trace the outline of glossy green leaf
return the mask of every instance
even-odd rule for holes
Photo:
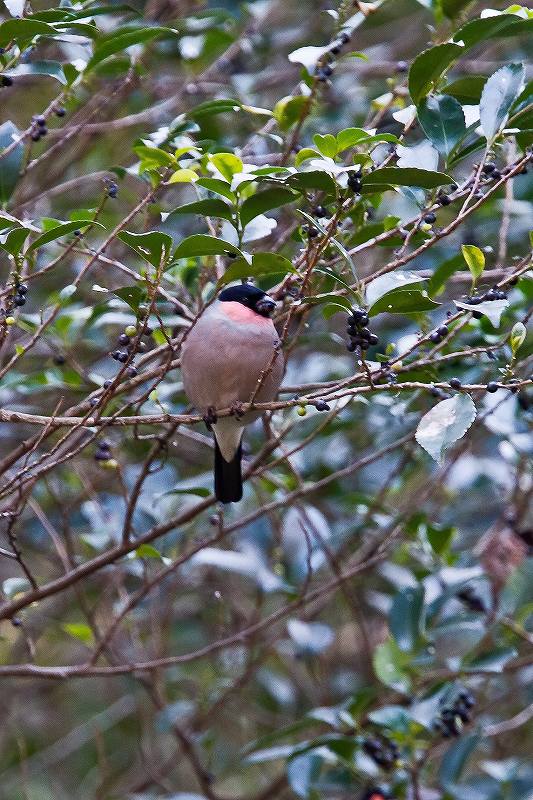
[[[485,266],[485,256],[481,249],[474,245],[462,245],[461,249],[463,257],[469,269],[473,279],[474,285],[481,275]]]
[[[251,265],[243,258],[238,259],[232,264],[228,268],[217,284],[224,285],[239,279],[249,277],[260,277],[271,274],[276,274],[285,275],[295,271],[293,265],[287,258],[275,253],[264,252],[254,254]]]
[[[256,193],[245,200],[242,204],[240,211],[240,217],[243,228],[253,219],[259,215],[271,210],[292,202],[296,199],[296,195],[289,190],[282,187],[274,187]]]
[[[416,440],[429,454],[432,458],[440,464],[443,460],[445,451],[457,441],[462,438],[475,419],[476,415],[476,407],[468,394],[459,393],[450,398],[439,402],[421,418],[416,431]]]
[[[172,244],[172,240],[169,235],[159,231],[155,231],[144,233],[134,233],[123,231],[118,236],[121,240],[131,248],[142,258],[153,266],[157,268],[168,261],[170,251]]]
[[[418,118],[422,128],[428,138],[440,153],[447,158],[451,151],[463,137],[466,132],[465,118],[461,105],[453,97],[446,95],[430,95],[422,101],[418,108]]]
[[[393,689],[402,693],[409,692],[411,687],[411,680],[406,668],[408,663],[409,657],[400,650],[393,639],[389,639],[374,649],[373,658],[373,666],[377,677],[383,684]]]
[[[424,51],[416,57],[410,69],[408,82],[409,92],[416,106],[435,86],[449,66],[464,53],[464,48],[454,43],[447,43],[435,46]]]
[[[481,672],[501,674],[504,670],[506,665],[518,655],[517,649],[510,647],[497,647],[472,659],[467,659],[463,664],[463,668],[468,672]]]
[[[383,185],[390,184],[396,186],[410,186],[430,189],[453,183],[453,178],[442,172],[419,169],[412,167],[386,167],[379,168],[363,176],[363,187],[369,188],[375,185]]]
[[[509,306],[509,301],[503,299],[501,300],[485,301],[476,305],[473,305],[459,301],[454,301],[456,306],[461,309],[474,313],[480,313],[486,316],[494,327],[498,328],[500,324],[502,314]]]
[[[447,84],[442,88],[442,92],[455,98],[460,103],[470,105],[478,104],[480,100],[482,91],[488,76],[474,75],[470,75],[458,79]]]
[[[388,293],[379,299],[369,310],[369,315],[372,317],[380,313],[420,313],[438,308],[439,304],[432,300],[427,293],[416,289],[400,289]]]
[[[62,625],[62,629],[71,636],[87,645],[92,645],[94,641],[94,636],[91,628],[86,623],[67,623]]]
[[[134,285],[134,286],[123,287],[113,290],[113,293],[130,306],[135,313],[137,313],[139,305],[146,301],[146,291],[139,286]]]
[[[27,75],[39,75],[48,76],[53,78],[63,85],[67,85],[67,80],[62,65],[58,62],[46,60],[40,60],[27,63],[20,63],[4,73],[13,77]]]
[[[315,145],[323,156],[333,158],[337,155],[337,140],[333,135],[329,134],[322,135],[320,134],[314,134],[313,140]]]
[[[508,36],[523,35],[530,35],[533,31],[533,19],[526,19],[514,14],[498,14],[498,15],[475,19],[462,26],[453,36],[454,41],[464,43],[465,47],[469,48],[480,42],[483,42],[493,38],[504,38]]]
[[[241,110],[242,105],[239,100],[232,98],[226,98],[228,99],[209,100],[199,104],[189,111],[187,113],[187,117],[191,119],[202,118],[200,117],[215,115],[222,113],[232,113]]]
[[[0,25],[0,47],[5,47],[10,41],[14,40],[23,44],[37,36],[53,36],[57,34],[56,30],[53,26],[39,20],[24,18],[18,19],[10,19]]]
[[[242,251],[234,245],[221,239],[205,234],[195,234],[184,239],[178,246],[173,255],[173,260],[186,257],[192,257],[212,255],[225,255],[234,253],[243,256]]]
[[[459,780],[468,760],[479,744],[480,738],[477,734],[467,734],[457,741],[448,749],[443,758],[439,772],[440,781],[444,788],[452,787]]]
[[[20,141],[9,154],[0,160],[0,202],[5,203],[9,200],[19,178],[19,173],[22,165],[24,153],[24,145]],[[21,132],[11,120],[6,120],[0,127],[0,152],[10,145],[19,137]]]
[[[424,587],[406,587],[395,594],[389,614],[389,627],[399,649],[404,652],[412,652],[417,646],[423,633],[424,625]]]
[[[274,107],[274,117],[278,124],[281,131],[285,132],[291,128],[298,120],[309,101],[308,97],[301,95],[293,96],[289,96],[281,99]]]
[[[510,63],[502,67],[489,77],[483,89],[480,102],[480,124],[488,142],[492,141],[505,124],[508,118],[510,109],[513,103],[519,95],[523,87],[524,81],[524,68],[523,64]]]
[[[374,279],[366,286],[365,293],[367,303],[370,307],[386,294],[399,289],[403,290],[414,285],[426,281],[425,277],[414,271],[407,271],[395,270],[395,271],[385,274]]]
[[[28,249],[28,253],[34,251],[43,246],[64,236],[71,234],[76,230],[84,231],[89,226],[94,226],[100,228],[105,228],[101,223],[95,222],[91,219],[81,219],[56,225],[39,236],[33,241]]]
[[[312,170],[292,175],[286,181],[291,188],[303,193],[308,190],[313,190],[323,191],[334,196],[337,194],[337,184],[329,174],[324,171]]]
[[[235,174],[243,171],[243,163],[241,159],[232,153],[226,152],[228,153],[218,153],[210,157],[210,159],[213,164],[226,180],[231,181]]]
[[[320,756],[311,751],[296,756],[289,761],[287,767],[287,776],[290,787],[297,797],[304,798],[309,798],[309,794],[316,780],[318,779],[323,761]]]
[[[233,203],[236,201],[236,195],[231,189],[228,183],[222,180],[215,178],[200,177],[195,184],[204,188],[210,191],[226,198]]]
[[[15,257],[19,254],[30,232],[29,228],[20,227],[16,227],[6,235],[3,242],[0,242],[0,248]]]

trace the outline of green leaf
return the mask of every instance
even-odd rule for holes
[[[12,151],[5,157],[0,160],[0,203],[7,203],[18,181],[23,160],[24,150],[24,146],[22,142],[18,142]],[[20,136],[21,132],[11,120],[8,120],[0,126],[0,152],[13,143],[14,139]]]
[[[409,93],[416,106],[436,85],[447,68],[458,58],[464,54],[464,48],[455,43],[439,44],[424,51],[416,57],[411,66],[408,79]]]
[[[369,137],[368,132],[361,128],[352,127],[343,130],[338,133],[336,138],[337,140],[337,152],[342,152],[342,151],[358,144]]]
[[[210,159],[213,164],[226,180],[231,181],[234,175],[243,171],[243,164],[242,160],[233,154],[234,153],[227,153],[218,153],[210,157]]]
[[[451,526],[443,527],[439,525],[429,525],[426,531],[426,535],[429,543],[433,551],[438,555],[442,555],[447,552],[456,532],[455,528]]]
[[[152,545],[146,543],[142,543],[135,551],[135,556],[139,558],[149,558],[158,560],[162,559],[161,553]]]
[[[463,436],[472,424],[476,416],[476,407],[468,394],[458,393],[451,398],[441,401],[422,417],[416,431],[416,440],[429,454],[432,458],[440,464],[443,460],[445,451]]]
[[[155,231],[139,234],[123,231],[117,235],[121,240],[131,248],[142,258],[156,268],[168,261],[170,251],[172,244],[172,240],[169,235],[159,231]]]
[[[168,180],[168,184],[185,183],[195,183],[198,179],[198,174],[194,170],[186,168],[182,168],[175,171]]]
[[[518,351],[525,340],[527,333],[525,325],[521,322],[517,322],[513,327],[511,332],[510,341],[512,353],[513,357],[515,357]]]
[[[407,587],[401,590],[394,596],[392,605],[389,614],[389,627],[399,649],[404,652],[414,651],[421,639],[424,626],[424,589],[422,585],[417,587]]]
[[[432,310],[440,305],[431,299],[426,292],[415,289],[400,289],[388,293],[381,298],[370,308],[369,313],[371,317],[383,312],[392,313],[420,313]]]
[[[246,199],[242,204],[240,212],[241,221],[243,228],[253,219],[259,215],[265,212],[292,202],[296,199],[295,194],[290,190],[280,187],[273,187],[257,193]]]
[[[62,66],[59,62],[43,60],[26,63],[19,63],[13,68],[3,73],[10,76],[35,75],[43,75],[52,77],[63,85],[67,85],[67,80]]]
[[[473,753],[481,738],[476,734],[471,734],[464,736],[451,746],[446,752],[443,758],[439,772],[440,781],[444,788],[451,788],[459,779],[469,758]]]
[[[326,157],[333,158],[337,155],[337,140],[333,135],[329,134],[324,135],[318,134],[314,134],[313,140],[316,146],[322,155]]]
[[[469,5],[472,4],[473,0],[440,0],[440,5],[443,12],[447,17],[452,19],[456,17],[459,13]]]
[[[417,111],[420,124],[426,135],[439,152],[447,158],[451,151],[463,137],[466,132],[465,118],[461,105],[453,97],[446,95],[439,95],[426,97],[419,106]]]
[[[0,243],[0,248],[15,257],[19,254],[30,232],[29,228],[17,227],[9,232],[5,237],[4,241]]]
[[[337,192],[337,184],[327,172],[320,170],[314,170],[312,171],[306,171],[291,175],[286,181],[289,186],[302,193],[308,190],[312,189],[326,192],[331,195],[336,196]]]
[[[467,311],[480,313],[486,316],[494,327],[498,328],[500,324],[502,314],[509,306],[509,301],[502,299],[503,300],[485,301],[476,305],[472,305],[458,301],[453,301],[457,307]]]
[[[315,753],[311,751],[306,753],[296,756],[289,761],[287,765],[287,776],[289,784],[293,792],[300,798],[308,798],[313,785],[318,778],[322,767],[323,759]]]
[[[205,101],[187,112],[187,117],[190,119],[200,118],[206,116],[216,115],[222,113],[234,113],[242,109],[242,104],[239,100],[232,98],[224,98],[222,99]]]
[[[295,272],[295,269],[290,261],[286,258],[278,254],[274,253],[263,252],[254,254],[250,265],[244,258],[237,259],[233,264],[231,264],[217,283],[221,286],[236,280],[250,276],[259,277],[271,274],[286,274]]]
[[[173,495],[192,495],[204,498],[210,496],[210,490],[206,488],[202,487],[175,487],[158,495],[158,497]]]
[[[232,208],[226,203],[221,200],[214,199],[206,199],[193,202],[183,205],[172,210],[164,219],[165,224],[177,217],[183,215],[193,214],[203,216],[210,216],[225,219],[231,222],[233,218],[232,213]]]
[[[529,557],[509,576],[501,594],[499,607],[498,611],[500,616],[505,615],[511,616],[516,614],[519,610],[533,602],[533,558]]]
[[[138,286],[134,285],[135,286],[124,287],[113,290],[113,293],[129,305],[137,315],[139,305],[145,302],[146,298],[146,294],[145,290]]]
[[[453,178],[444,173],[411,167],[384,167],[364,175],[363,180],[363,187],[370,188],[374,185],[380,186],[389,184],[397,186],[412,186],[430,189],[453,183]]]
[[[482,76],[470,75],[456,80],[444,86],[441,91],[445,94],[452,96],[461,103],[466,104],[478,104],[480,100],[482,91],[487,79],[487,76]]]
[[[285,97],[276,103],[273,113],[276,120],[281,131],[285,132],[297,122],[309,101],[308,97],[301,95],[293,97],[289,96]]]
[[[56,29],[47,23],[33,19],[23,18],[18,19],[11,19],[5,22],[0,25],[0,47],[4,47],[12,40],[16,40],[20,45],[39,35],[45,35],[52,36],[57,34]]]
[[[159,36],[176,36],[177,32],[170,28],[164,27],[149,27],[145,25],[142,27],[127,30],[119,29],[110,36],[96,44],[92,58],[88,61],[85,72],[90,72],[98,64],[105,59],[117,53],[124,51],[129,47],[135,45],[143,44]]]
[[[453,39],[457,42],[463,42],[467,49],[480,42],[484,42],[489,39],[526,34],[531,34],[533,31],[533,19],[526,19],[514,14],[498,14],[498,15],[473,20],[465,24],[454,34]]]
[[[197,180],[196,186],[200,186],[212,192],[227,198],[233,203],[236,201],[236,195],[231,189],[228,183],[222,180],[215,178],[202,177]]]
[[[481,275],[485,266],[485,257],[481,249],[474,245],[462,245],[462,254],[472,276],[474,285],[476,284],[477,280]]]
[[[491,143],[495,137],[504,126],[508,118],[511,106],[522,90],[524,83],[524,64],[509,63],[502,67],[489,77],[483,89],[480,102],[480,124],[488,142]]]
[[[463,663],[462,667],[465,671],[495,673],[503,673],[506,665],[515,658],[518,654],[516,649],[511,647],[499,647],[480,655]]]
[[[427,280],[417,272],[397,270],[378,277],[371,281],[366,287],[365,293],[367,305],[371,306],[388,293],[399,289],[403,290],[416,284]]]
[[[76,230],[83,230],[89,226],[96,226],[100,228],[104,227],[103,225],[90,219],[85,219],[81,220],[77,220],[56,225],[52,228],[39,236],[33,241],[27,251],[32,252],[43,246],[64,236],[72,233]]]
[[[137,145],[133,147],[134,152],[138,155],[141,160],[142,169],[149,169],[161,167],[174,166],[176,165],[176,158],[162,149],[145,145]]]
[[[180,258],[210,255],[226,255],[230,253],[236,253],[244,257],[242,252],[234,245],[221,239],[205,234],[196,234],[188,237],[181,242],[176,249],[173,255],[173,261]]]
[[[373,664],[376,675],[383,684],[393,689],[402,693],[410,692],[411,682],[409,675],[405,669],[408,663],[409,657],[400,651],[393,639],[389,639],[374,649],[373,660]]]
[[[66,623],[61,626],[64,631],[74,638],[75,638],[89,646],[94,643],[94,637],[91,628],[86,623]]]

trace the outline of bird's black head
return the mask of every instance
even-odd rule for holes
[[[250,284],[243,284],[224,289],[220,294],[218,299],[223,302],[238,302],[262,316],[270,317],[275,309],[276,303],[262,290]]]

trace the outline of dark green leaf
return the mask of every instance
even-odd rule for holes
[[[453,36],[454,41],[459,42],[463,42],[466,48],[469,48],[476,44],[487,40],[487,39],[526,34],[532,35],[533,27],[533,19],[526,19],[514,14],[498,14],[498,15],[472,20],[461,27]]]
[[[453,19],[463,10],[469,5],[472,4],[473,0],[440,0],[440,4],[443,12],[446,16]]]
[[[289,186],[300,192],[303,192],[310,189],[315,189],[320,191],[324,191],[335,196],[337,192],[337,184],[329,174],[323,171],[307,171],[292,175],[286,181]]]
[[[168,214],[165,219],[165,224],[177,217],[181,215],[193,214],[203,216],[211,216],[226,219],[231,222],[233,218],[232,215],[232,210],[230,206],[222,201],[217,199],[205,199],[186,204],[175,209]]]
[[[419,104],[423,97],[431,91],[449,66],[464,53],[464,48],[455,43],[439,44],[424,51],[416,57],[409,72],[409,91],[415,105]]]
[[[403,290],[426,280],[423,276],[416,272],[412,271],[403,271],[397,270],[378,277],[371,281],[366,287],[365,293],[367,303],[371,308],[380,298],[389,293],[398,290]]]
[[[212,192],[227,198],[232,202],[235,202],[236,198],[235,194],[231,189],[229,184],[222,180],[215,178],[211,178],[201,177],[196,182],[196,186],[200,186]]]
[[[30,231],[28,228],[18,227],[10,231],[6,236],[4,242],[0,242],[0,248],[15,257],[19,254]]]
[[[289,762],[287,766],[287,775],[290,787],[295,794],[301,798],[308,798],[311,790],[320,773],[323,759],[311,751],[294,757]]]
[[[10,19],[0,25],[0,47],[4,47],[12,40],[22,43],[30,40],[39,35],[47,35],[52,36],[57,33],[54,27],[44,22],[38,20],[23,18],[18,19]]]
[[[168,260],[169,255],[172,244],[172,240],[169,235],[158,231],[137,234],[124,231],[117,235],[122,241],[130,247],[141,257],[156,268]]]
[[[370,308],[369,313],[371,317],[383,312],[392,313],[419,313],[432,310],[440,305],[432,300],[427,294],[415,289],[401,289],[388,293],[381,298]]]
[[[96,226],[101,228],[105,227],[99,223],[95,222],[91,219],[82,219],[64,223],[55,226],[38,237],[34,240],[28,249],[28,253],[34,251],[47,244],[73,232],[78,229],[83,231],[88,226]]]
[[[460,103],[467,104],[478,104],[480,100],[482,91],[488,76],[469,75],[458,79],[448,84],[442,88],[442,93],[455,97]]]
[[[5,157],[0,160],[0,202],[5,203],[9,200],[18,180],[24,153],[24,145],[20,141],[11,152]],[[9,146],[13,144],[13,142],[21,133],[14,123],[9,120],[0,125],[0,152]]]
[[[139,305],[145,302],[146,298],[146,293],[144,289],[134,285],[135,286],[124,287],[114,290],[113,293],[130,306],[135,313],[137,313]]]
[[[256,193],[245,200],[241,206],[240,215],[243,228],[253,219],[259,215],[273,209],[294,201],[296,197],[293,192],[281,187],[274,187]]]
[[[204,116],[216,115],[222,113],[233,113],[241,109],[242,105],[240,101],[233,98],[226,98],[228,99],[210,100],[202,103],[193,108],[187,114],[187,118],[194,119]]]
[[[284,275],[295,271],[293,265],[287,258],[275,253],[264,252],[254,254],[251,265],[243,258],[238,259],[232,264],[228,268],[217,284],[224,285],[233,281],[250,276],[259,277],[270,274],[280,274]]]
[[[484,653],[472,659],[467,660],[463,665],[463,670],[475,672],[502,673],[507,663],[513,660],[518,654],[515,648],[507,647],[498,647],[486,653]]]
[[[444,788],[450,787],[459,779],[464,768],[469,758],[473,753],[479,742],[479,737],[476,733],[464,736],[451,746],[446,752],[442,761],[439,773],[440,781]]]
[[[461,255],[457,255],[445,261],[436,268],[428,282],[428,294],[432,297],[438,296],[442,291],[448,279],[457,271],[463,269],[464,261]]]
[[[408,587],[400,591],[394,596],[392,605],[389,614],[389,627],[399,649],[404,652],[410,652],[414,650],[419,642],[423,632],[424,622],[424,587]]]
[[[505,124],[508,118],[510,108],[522,90],[524,79],[524,68],[523,64],[510,63],[502,67],[489,77],[483,89],[480,104],[480,123],[488,142],[491,142]]]
[[[446,95],[440,95],[434,96],[430,95],[422,101],[418,108],[418,117],[423,130],[436,149],[447,158],[451,151],[466,133],[466,128],[464,115],[461,105],[453,97]]]
[[[212,236],[201,234],[195,234],[184,239],[177,247],[173,255],[173,260],[186,257],[194,257],[208,255],[226,255],[230,253],[236,253],[243,256],[243,253],[235,246],[230,243]]]
[[[453,178],[444,173],[411,167],[385,167],[374,171],[364,175],[363,186],[367,188],[377,185],[412,186],[430,189],[453,183]]]

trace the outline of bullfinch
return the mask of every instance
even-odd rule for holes
[[[259,417],[261,412],[247,412],[242,416],[237,414],[216,419],[216,411],[229,408],[237,408],[239,403],[250,402],[265,370],[266,376],[254,399],[258,402],[268,402],[276,397],[283,377],[284,360],[279,348],[279,338],[271,318],[276,304],[265,292],[249,283],[224,289],[215,301],[204,310],[185,339],[182,350],[181,365],[184,388],[189,401],[211,421],[215,437],[215,457],[214,468],[215,496],[223,503],[238,502],[242,496],[241,453],[243,427]]]

